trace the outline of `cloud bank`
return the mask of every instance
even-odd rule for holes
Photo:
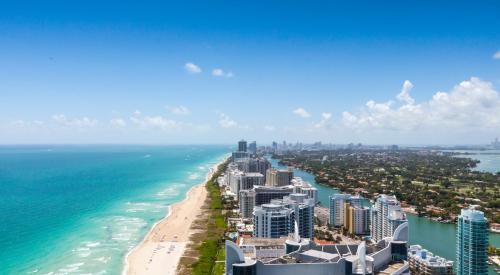
[[[361,130],[381,129],[395,131],[425,131],[431,134],[433,129],[441,129],[467,131],[491,129],[500,129],[500,101],[499,94],[493,87],[492,83],[484,81],[476,77],[472,77],[468,80],[462,82],[447,92],[436,92],[430,100],[417,104],[408,92],[413,86],[409,81],[405,81],[401,93],[396,97],[403,103],[398,105],[391,101],[380,103],[371,100],[367,102],[362,110],[357,112],[343,111],[342,116],[342,124],[346,129]]]

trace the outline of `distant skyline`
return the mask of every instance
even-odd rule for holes
[[[343,2],[321,1],[313,3],[304,1],[258,1],[243,3],[220,1],[196,1],[173,3],[162,1],[73,1],[27,1],[0,4],[0,144],[77,143],[231,144],[242,138],[268,144],[272,141],[383,144],[485,144],[500,136],[500,4],[496,1],[385,1],[384,5],[371,1]]]

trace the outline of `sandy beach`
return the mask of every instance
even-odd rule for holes
[[[208,193],[205,187],[206,182],[211,178],[218,165],[218,164],[211,168],[204,182],[191,188],[188,192],[186,197],[183,201],[174,204],[169,207],[168,215],[154,225],[141,243],[137,246],[126,256],[123,274],[133,275],[138,274],[147,274],[156,275],[175,274],[177,266],[182,255],[189,240],[190,233],[189,229],[196,216],[199,215]]]

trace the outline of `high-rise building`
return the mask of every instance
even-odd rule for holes
[[[247,142],[244,140],[242,140],[238,142],[238,151],[241,152],[247,152]]]
[[[345,207],[344,213],[345,213],[344,223],[343,225],[347,230],[350,234],[360,235],[364,235],[369,233],[370,211],[369,207],[361,207],[356,205],[354,206],[350,203],[344,203]]]
[[[255,155],[257,152],[257,146],[256,141],[251,142],[248,146],[248,149],[249,153]]]
[[[411,275],[453,275],[453,262],[438,256],[435,256],[430,252],[423,248],[419,245],[411,245],[408,251],[408,259],[410,271]]]
[[[283,186],[290,185],[293,178],[293,172],[291,169],[285,170],[280,170],[272,169],[272,168],[267,170],[266,175],[266,185],[271,186]]]
[[[361,206],[362,197],[357,196],[353,196],[349,194],[335,194],[329,197],[330,201],[329,209],[330,213],[329,218],[329,224],[333,226],[339,227],[344,225],[345,213],[345,208],[344,203],[348,203],[353,206]]]
[[[250,172],[252,173],[244,173],[241,177],[241,178],[240,184],[238,192],[240,190],[246,190],[251,189],[256,185],[263,186],[264,184],[264,177],[262,174],[258,173]]]
[[[254,188],[250,191],[255,192],[255,206],[259,206],[263,204],[267,204],[271,202],[271,200],[276,199],[283,199],[283,197],[287,196],[293,193],[295,191],[294,190],[293,186],[283,186],[279,187],[267,186],[254,186]]]
[[[406,215],[402,210],[399,202],[395,196],[391,196],[383,194],[378,197],[376,202],[371,211],[371,234],[372,238],[376,243],[386,237],[391,237],[395,229],[401,224],[407,222]]]
[[[343,225],[344,221],[344,215],[345,217],[344,210],[345,212],[344,203],[350,198],[350,194],[335,194],[329,197],[330,204],[329,207],[329,224],[332,226],[336,226],[338,227]]]
[[[246,190],[240,189],[239,194],[240,212],[243,218],[251,218],[253,207],[270,203],[274,200],[283,199],[287,196],[293,198],[304,198],[311,199],[314,206],[317,201],[317,192],[316,188],[312,187],[300,178],[297,177],[291,182],[295,185],[290,185],[277,187],[271,186],[265,186],[259,185],[254,182],[254,185],[252,189]]]
[[[255,205],[255,195],[256,195],[255,191],[251,190],[241,190],[239,194],[239,201],[240,213],[242,217],[242,218],[247,219],[252,218],[253,209]]]
[[[234,152],[232,152],[232,157],[233,161],[237,161],[243,159],[248,159],[249,157],[249,156],[248,152],[236,151]]]
[[[294,218],[297,223],[298,231],[298,235],[302,238],[307,238],[312,239],[314,235],[313,236],[314,222],[314,209],[315,203],[314,199],[309,198],[307,194],[301,194],[295,193],[283,198],[282,202],[287,207],[294,210]]]
[[[488,267],[487,263],[488,257],[487,253],[488,243],[488,222],[482,211],[477,210],[473,207],[466,209],[462,209],[457,222],[457,232],[456,241],[457,245],[456,250],[456,275],[484,275],[488,274]]]
[[[254,228],[253,235],[254,237],[273,238],[278,238],[283,236],[287,236],[294,231],[294,210],[287,208],[283,205],[273,204],[263,204],[262,206],[258,206],[254,207],[253,216]]]
[[[231,192],[237,195],[238,194],[240,185],[241,177],[244,173],[245,172],[243,172],[233,165],[231,165],[230,169],[227,169],[226,174],[227,181],[226,179],[227,185],[228,185]]]
[[[317,197],[318,192],[317,188],[313,187],[312,185],[305,181],[300,177],[294,177],[291,182],[291,183],[294,187],[294,193],[300,193],[308,195],[309,198],[314,199],[315,204],[319,203],[318,202],[318,195]]]
[[[258,173],[245,173],[239,170],[235,170],[237,171],[233,171],[229,172],[231,173],[229,184],[229,185],[231,192],[235,194],[239,194],[240,190],[245,190],[252,189],[254,185],[264,185],[264,177],[262,174]]]
[[[267,172],[267,170],[271,168],[271,163],[265,158],[259,157],[261,158],[251,158],[247,163],[248,167],[245,168],[247,172],[255,172],[260,173],[265,176],[264,177],[265,179]]]

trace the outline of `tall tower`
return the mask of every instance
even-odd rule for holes
[[[247,142],[244,140],[242,140],[238,142],[238,151],[241,152],[247,152]]]
[[[470,208],[461,210],[461,215],[459,215],[457,225],[457,233],[456,240],[457,246],[456,251],[457,255],[456,264],[456,275],[484,275],[488,274],[487,266],[488,228],[488,222],[484,215],[484,213],[471,207]]]
[[[403,223],[407,222],[406,214],[402,210],[399,202],[395,196],[391,196],[383,194],[377,198],[376,204],[372,207],[371,228],[371,235],[373,240],[377,242],[381,240],[386,237],[391,237],[398,226]]]
[[[257,146],[256,141],[252,141],[254,142],[250,142],[248,146],[248,149],[249,153],[254,154],[258,153],[257,152]]]

